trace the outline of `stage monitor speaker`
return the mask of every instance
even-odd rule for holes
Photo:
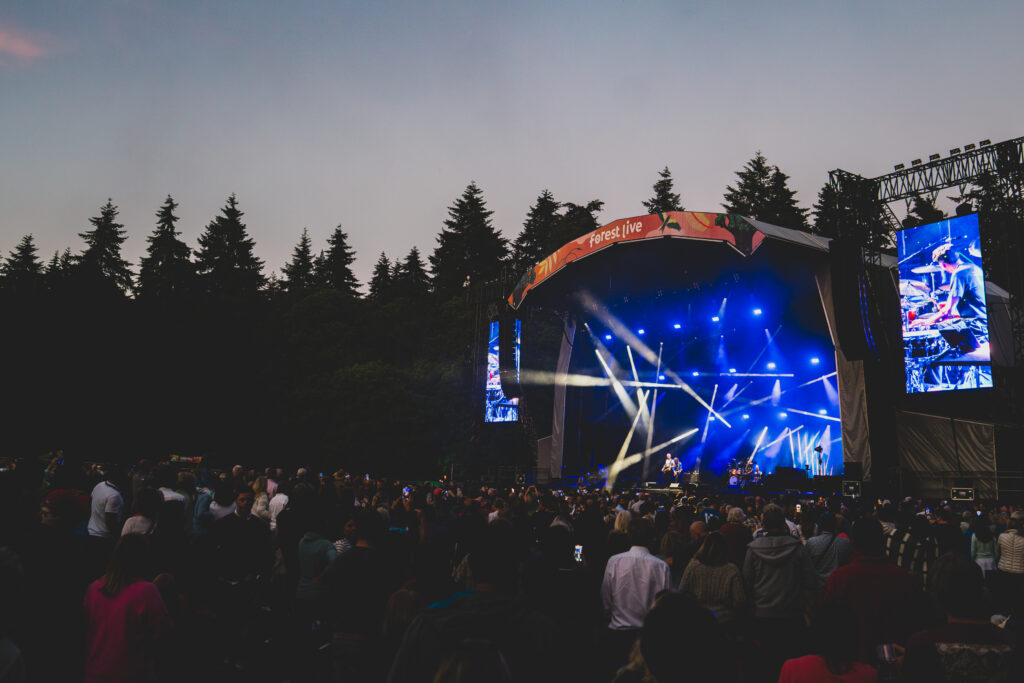
[[[517,361],[519,354],[519,339],[521,335],[521,327],[517,335],[515,314],[510,311],[503,311],[498,320],[499,324],[499,366],[502,391],[507,398],[520,398],[522,394],[522,388],[519,379],[519,369]]]
[[[861,481],[856,481],[844,480],[842,486],[843,495],[849,497],[860,497],[861,493]]]
[[[952,488],[950,498],[954,501],[973,501],[975,497],[973,488],[965,487],[960,488]]]
[[[830,263],[832,299],[839,346],[848,360],[865,360],[874,355],[869,341],[871,337],[870,318],[867,296],[867,275],[861,254],[861,247],[850,239],[832,239],[830,246]]]

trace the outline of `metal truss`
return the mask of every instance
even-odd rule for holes
[[[989,144],[924,163],[917,163],[874,178],[868,178],[840,169],[830,171],[829,176],[830,185],[839,193],[865,193],[869,199],[881,202],[885,207],[885,214],[894,231],[901,227],[896,215],[889,205],[894,202],[924,195],[933,196],[943,189],[958,187],[962,191],[987,171],[1002,177],[1006,177],[1024,168],[1024,136],[995,144]],[[1021,188],[1020,183],[1010,183],[1011,194],[1020,198]]]

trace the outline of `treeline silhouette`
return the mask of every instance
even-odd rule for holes
[[[193,249],[181,239],[172,196],[159,209],[137,272],[120,254],[127,234],[110,199],[89,222],[80,253],[67,249],[42,262],[31,234],[21,239],[0,265],[0,297],[6,325],[0,343],[5,361],[0,380],[6,409],[0,457],[33,456],[59,451],[82,458],[103,460],[179,454],[204,456],[220,462],[318,463],[323,467],[420,477],[474,462],[478,471],[497,463],[529,465],[532,440],[550,433],[550,390],[526,388],[528,424],[485,429],[482,420],[485,300],[497,302],[520,274],[566,242],[599,227],[600,200],[562,202],[545,189],[529,209],[519,235],[510,243],[494,226],[481,189],[472,181],[453,203],[426,262],[416,247],[396,259],[381,253],[363,293],[351,267],[357,257],[340,225],[317,251],[305,229],[280,276],[265,271],[234,194],[206,226]],[[881,207],[865,207],[824,187],[814,207],[815,224],[797,204],[787,176],[758,152],[724,194],[723,210],[829,235],[852,223],[885,235]],[[536,315],[524,354],[530,367],[553,367],[559,327],[553,316]],[[668,168],[664,168],[638,213],[685,210]],[[969,195],[986,213],[1015,212],[995,178]],[[930,218],[943,213],[923,200],[914,209]]]

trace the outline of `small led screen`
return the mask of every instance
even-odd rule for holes
[[[485,390],[485,422],[514,422],[518,420],[518,398],[506,398],[501,387],[499,353],[500,349],[499,336],[499,321],[490,322],[488,341],[487,364],[487,376]],[[518,378],[520,363],[520,338],[521,324],[519,320],[515,320],[514,335],[514,367]]]

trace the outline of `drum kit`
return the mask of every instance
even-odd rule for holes
[[[763,483],[763,476],[758,466],[755,465],[742,459],[736,459],[731,462],[727,470],[729,477],[728,482],[729,488],[747,488],[753,486],[761,486]]]
[[[944,271],[939,265],[925,265],[910,269],[914,274],[927,277],[921,280],[901,278],[899,285],[901,304],[905,362],[907,377],[907,391],[913,393],[955,386],[968,386],[977,381],[970,373],[977,372],[977,363],[988,361],[987,344],[982,350],[965,322],[955,315],[939,322],[928,325],[914,324],[918,319],[937,311],[943,297],[947,297],[950,285],[935,276]]]

